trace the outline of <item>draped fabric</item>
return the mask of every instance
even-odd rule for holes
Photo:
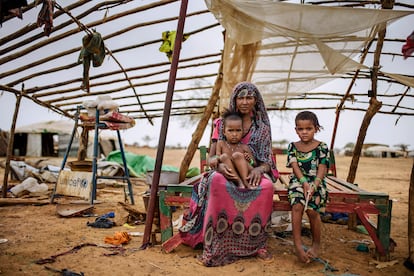
[[[205,174],[201,182],[194,186],[189,210],[184,217],[184,224],[180,229],[180,233],[183,243],[194,248],[198,245],[203,244],[203,252],[199,259],[207,266],[218,266],[231,263],[241,258],[256,255],[260,249],[265,248],[270,224],[273,196],[273,186],[270,180],[263,176],[260,186],[252,190],[239,188],[219,173],[212,171]]]
[[[359,8],[298,4],[267,0],[256,1],[242,0],[205,0],[207,6],[226,31],[224,54],[223,88],[220,100],[220,106],[228,106],[227,102],[231,89],[236,83],[246,80],[255,83],[259,88],[268,107],[272,105],[286,107],[288,98],[306,93],[347,73],[367,67],[354,59],[360,54],[361,50],[373,40],[381,27],[405,16],[412,14],[412,11],[369,8]],[[401,79],[402,75],[383,73],[389,76]],[[411,78],[403,83],[412,85],[414,82]]]

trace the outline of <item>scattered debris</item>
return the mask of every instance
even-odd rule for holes
[[[119,246],[98,245],[93,243],[83,243],[79,245],[78,245],[67,251],[54,255],[50,256],[50,257],[37,260],[35,263],[40,265],[43,264],[49,263],[53,263],[56,261],[57,257],[65,255],[71,253],[75,253],[81,249],[82,248],[88,246],[100,247],[113,251],[117,251],[122,253],[126,250],[125,249]]]
[[[104,242],[110,244],[117,245],[126,244],[131,240],[131,236],[126,232],[117,232],[113,235],[115,236],[108,236],[104,238]]]
[[[11,193],[15,196],[17,197],[21,197],[28,194],[32,194],[39,195],[46,194],[48,190],[48,185],[44,183],[39,184],[37,180],[36,179],[32,177],[28,177],[21,183],[17,185],[10,189]]]
[[[407,258],[404,262],[405,263],[403,263],[406,268],[412,271],[414,271],[414,263],[409,259],[411,258]]]
[[[379,269],[385,268],[391,266],[396,265],[394,264],[398,264],[398,260],[394,260],[386,262],[381,262],[374,260],[373,260],[368,263],[375,265],[376,268]]]
[[[35,206],[47,205],[50,203],[49,199],[43,200],[45,199],[29,199],[11,198],[0,198],[0,207],[3,206],[23,205],[37,205]]]
[[[146,219],[146,213],[134,208],[131,206],[127,204],[122,202],[117,202],[129,213],[127,216],[124,223],[128,223],[130,225],[135,225],[144,224]]]
[[[61,273],[62,276],[84,276],[84,274],[83,272],[77,273],[67,269],[63,269],[61,270],[46,266],[45,265],[45,269],[58,273]]]
[[[64,217],[78,217],[83,216],[86,214],[90,214],[94,207],[93,205],[87,204],[73,204],[69,203],[71,204],[57,204],[56,209],[56,213],[61,216]]]
[[[145,234],[142,232],[128,232],[129,235],[133,237],[143,236]]]
[[[91,222],[87,222],[87,226],[93,227],[96,228],[111,228],[116,225],[115,222],[114,222],[107,218],[99,217],[97,218],[96,218],[95,222],[89,223]]]

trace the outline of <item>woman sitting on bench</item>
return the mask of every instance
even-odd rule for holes
[[[203,253],[197,260],[205,266],[218,266],[228,264],[244,257],[256,256],[264,261],[272,261],[272,256],[266,249],[267,232],[270,228],[273,197],[273,188],[272,181],[263,175],[268,174],[274,181],[274,176],[277,172],[272,152],[270,121],[261,95],[255,85],[247,82],[243,82],[236,85],[231,96],[229,109],[240,113],[243,119],[243,137],[241,142],[249,146],[258,164],[249,174],[248,179],[251,189],[237,187],[230,181],[232,174],[225,163],[219,163],[216,168],[206,173],[200,182],[194,186],[189,212],[184,215],[184,224],[180,229],[182,242],[194,248],[199,245],[203,245]],[[209,164],[211,167],[216,154],[216,144],[219,139],[223,139],[223,125],[220,118],[216,121],[209,154]]]

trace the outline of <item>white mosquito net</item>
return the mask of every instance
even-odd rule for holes
[[[392,21],[413,13],[409,11],[309,5],[270,1],[226,0],[205,0],[207,6],[226,31],[224,53],[224,84],[221,92],[220,107],[228,106],[229,95],[233,87],[237,82],[245,80],[254,82],[259,88],[268,106],[286,107],[288,97],[302,94],[322,85],[347,73],[366,67],[355,59],[367,43],[374,38],[379,29],[384,27]],[[386,75],[409,86],[414,87],[414,79],[400,75],[382,72]]]

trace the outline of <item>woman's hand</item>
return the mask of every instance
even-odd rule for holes
[[[255,187],[258,186],[259,186],[262,176],[263,170],[260,166],[258,167],[257,167],[252,170],[251,171],[247,178],[248,181],[250,185]]]
[[[252,166],[256,165],[255,164],[255,161],[252,155],[251,157],[248,152],[245,151],[243,154],[246,161]]]

